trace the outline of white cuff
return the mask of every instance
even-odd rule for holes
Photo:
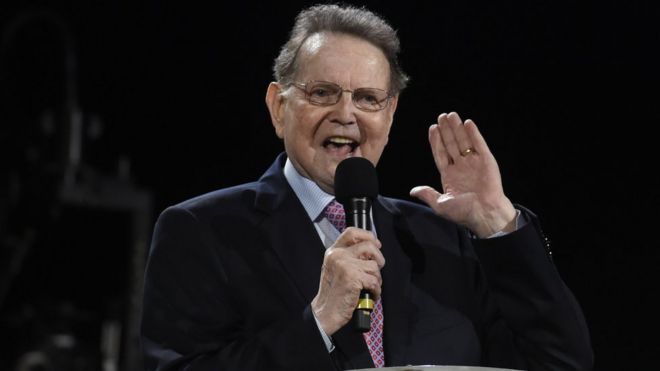
[[[320,333],[324,341],[328,353],[330,353],[334,351],[335,347],[331,339],[325,332],[321,326],[320,322],[319,321],[316,317],[313,310],[311,311],[315,320]]]

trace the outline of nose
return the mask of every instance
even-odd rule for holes
[[[332,114],[331,121],[336,122],[342,125],[347,125],[354,124],[357,122],[355,114],[357,110],[352,100],[352,92],[349,90],[344,90],[342,94],[338,103],[333,106],[333,110]]]

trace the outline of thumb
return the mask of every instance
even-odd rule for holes
[[[419,199],[438,212],[438,210],[441,204],[454,198],[449,194],[443,194],[437,191],[433,188],[429,186],[417,186],[410,190],[410,195]]]
[[[410,192],[411,196],[419,199],[427,204],[432,207],[436,202],[440,194],[433,188],[429,186],[417,186],[412,188]]]

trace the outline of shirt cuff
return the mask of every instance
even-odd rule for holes
[[[312,314],[316,323],[320,333],[324,341],[328,353],[331,353],[335,348],[331,338],[326,334],[322,327],[313,310],[312,309]]]

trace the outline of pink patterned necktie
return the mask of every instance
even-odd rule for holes
[[[383,346],[383,328],[384,318],[381,300],[380,298],[376,302],[373,310],[371,314],[371,331],[362,334],[365,340],[375,366],[378,367],[384,367],[385,361]],[[334,200],[325,208],[325,216],[335,227],[338,231],[342,232],[346,227],[346,220],[343,205]]]

